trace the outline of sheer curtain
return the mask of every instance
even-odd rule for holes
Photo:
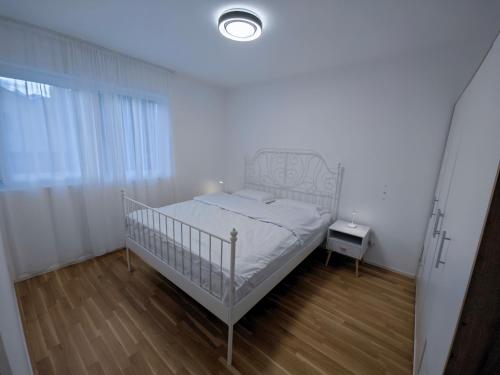
[[[0,57],[0,204],[1,226],[11,253],[16,280],[122,247],[124,242],[121,209],[120,189],[125,188],[129,194],[154,206],[169,204],[173,199],[171,147],[167,91],[161,84],[167,72],[93,46],[44,31],[0,19],[0,33],[5,32],[11,36],[7,41],[12,53]],[[16,56],[16,47],[11,43],[26,43],[17,46],[24,49],[32,40],[44,43],[48,50],[35,49],[31,60],[24,55]],[[72,67],[70,56],[59,62],[69,52],[87,57],[87,66],[83,70],[81,60]],[[138,79],[146,71],[145,77],[158,76],[158,80]],[[49,61],[39,56],[49,52],[53,54]]]

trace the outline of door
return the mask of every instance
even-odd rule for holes
[[[416,321],[415,342],[415,363],[418,364],[421,358],[426,344],[424,334],[428,319],[430,318],[430,311],[426,302],[430,297],[431,290],[427,287],[432,269],[432,265],[436,255],[436,250],[443,219],[454,169],[458,151],[460,145],[461,137],[459,128],[461,123],[454,122],[453,117],[447,142],[435,194],[433,210],[427,228],[423,251],[417,272],[416,281],[416,312],[415,317]]]
[[[441,374],[444,370],[474,263],[500,162],[500,42],[497,41],[486,58],[481,67],[456,106],[454,120],[460,130],[461,140],[453,171],[437,246],[434,258],[430,265],[431,270],[426,289],[425,305],[421,312],[428,312],[424,319],[424,332],[420,333],[425,343],[426,348],[421,365],[421,374]]]

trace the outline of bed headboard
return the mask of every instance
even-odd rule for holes
[[[340,185],[342,172],[340,163],[333,169],[329,168],[324,158],[318,153],[311,151],[290,150],[282,149],[259,149],[253,157],[245,160],[245,187],[269,192],[279,198],[287,198],[317,204],[331,211],[334,218],[336,218],[340,193]]]

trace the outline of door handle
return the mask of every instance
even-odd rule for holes
[[[438,207],[437,214],[437,215],[435,219],[433,234],[433,238],[434,238],[441,233],[440,232],[438,229],[440,219],[444,217],[444,213]]]
[[[433,202],[433,204],[431,213],[431,217],[435,215],[434,211],[435,209],[436,204],[439,200],[435,195]]]
[[[445,231],[443,231],[440,244],[438,253],[435,265],[435,268],[439,268],[440,263],[441,264],[444,264],[447,263],[441,260],[443,248],[444,248],[444,242],[447,240],[451,240],[451,238],[447,237],[447,232]]]

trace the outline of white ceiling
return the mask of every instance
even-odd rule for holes
[[[76,37],[222,86],[234,86],[364,61],[403,54],[418,50],[424,53],[427,48],[443,46],[448,43],[460,43],[488,39],[492,42],[500,27],[500,0],[290,0],[246,1],[242,2],[209,0],[0,0],[0,14]],[[223,10],[234,7],[245,7],[258,13],[263,21],[263,36],[254,42],[240,43],[223,38],[216,28],[217,17]]]

